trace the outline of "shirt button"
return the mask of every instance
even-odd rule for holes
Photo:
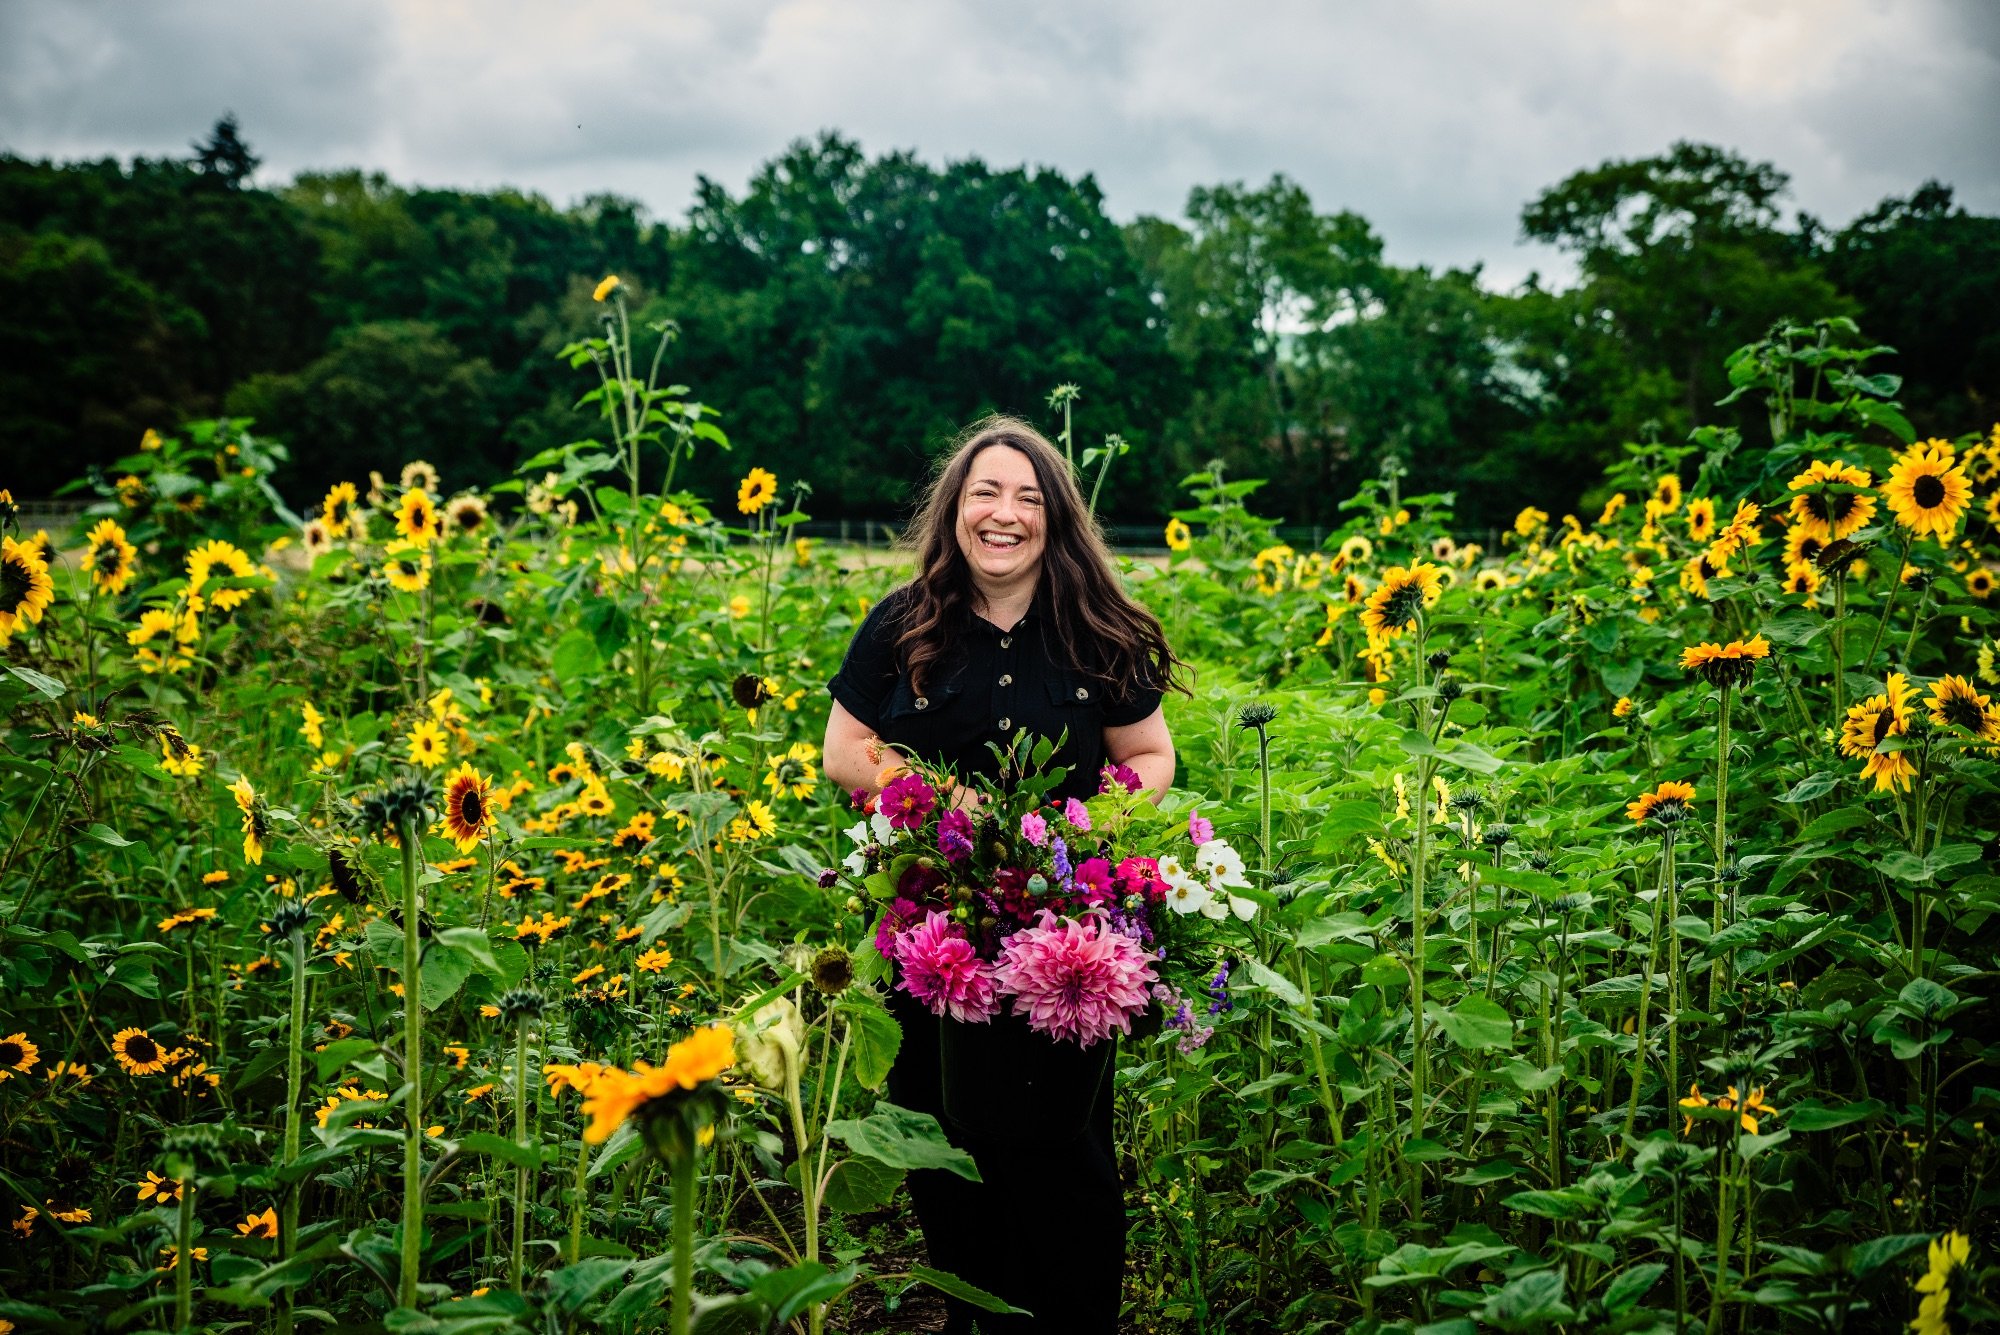
[[[998,720],[998,727],[1003,731],[1011,729],[1011,719],[1004,717]]]
[[[928,699],[925,697],[918,697],[915,701],[915,706],[918,710],[922,710],[928,708]]]
[[[1075,692],[1076,698],[1080,701],[1087,700],[1090,694],[1086,688],[1078,687]]]
[[[1012,640],[1011,636],[1002,636],[999,642],[1002,649],[1006,649],[1011,647]]]
[[[998,680],[998,684],[1003,687],[1011,685],[1013,680],[1011,674],[1002,674]]]

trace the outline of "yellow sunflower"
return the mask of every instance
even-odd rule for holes
[[[1982,567],[1977,567],[1967,573],[1964,580],[1965,591],[1971,596],[1981,600],[1990,598],[1994,590],[1996,581],[1993,572]]]
[[[1694,556],[1682,570],[1679,581],[1682,588],[1702,599],[1710,599],[1709,580],[1730,577],[1731,573],[1726,563],[1718,563],[1711,561],[1709,554],[1705,552]]]
[[[441,490],[440,476],[435,466],[424,460],[414,460],[405,464],[399,475],[400,486],[406,490],[417,489],[434,494]]]
[[[93,585],[101,592],[117,595],[129,585],[136,573],[136,549],[127,539],[125,531],[115,520],[107,517],[103,519],[89,531],[83,564],[89,572]]]
[[[1286,588],[1287,574],[1296,552],[1287,545],[1279,544],[1260,550],[1253,559],[1257,590],[1261,595],[1272,596]]]
[[[1171,551],[1182,552],[1190,550],[1192,534],[1189,526],[1177,518],[1170,518],[1165,526],[1164,535],[1165,544]]]
[[[463,535],[470,535],[478,532],[486,523],[488,516],[487,502],[475,495],[467,494],[456,497],[446,506],[446,525],[449,531]]]
[[[268,1240],[275,1239],[279,1232],[279,1226],[274,1207],[267,1207],[263,1212],[250,1214],[240,1223],[235,1226],[238,1233],[244,1237]]]
[[[1505,576],[1499,568],[1487,567],[1477,572],[1474,579],[1474,588],[1480,592],[1493,592],[1505,587]]]
[[[1786,529],[1784,545],[1783,562],[1787,569],[1799,565],[1816,565],[1828,542],[1818,527],[1805,521],[1796,521]]]
[[[1910,703],[1915,694],[1902,673],[1890,673],[1887,679],[1885,693],[1874,695],[1848,708],[1838,745],[1842,754],[1851,759],[1866,759],[1861,777],[1874,779],[1876,791],[1895,788],[1910,789],[1916,770],[1904,750],[1882,751],[1876,749],[1891,738],[1907,737],[1911,721]]]
[[[345,481],[334,484],[323,500],[320,516],[330,540],[347,537],[355,515],[355,509],[358,503],[358,492],[355,483]]]
[[[135,658],[144,674],[179,673],[193,664],[192,647],[199,637],[199,624],[193,612],[187,609],[177,613],[166,609],[150,608],[141,612],[138,626],[127,633],[127,643],[136,649]],[[165,641],[160,649],[153,648],[151,642],[157,637]]]
[[[795,798],[804,799],[812,793],[819,774],[813,763],[819,753],[809,742],[794,743],[785,753],[773,753],[767,759],[768,770],[763,783],[776,794],[790,791]]]
[[[39,1058],[39,1048],[29,1040],[23,1030],[0,1039],[0,1082],[6,1081],[15,1072],[25,1073],[33,1068]]]
[[[383,573],[393,588],[405,593],[418,593],[428,587],[431,574],[431,561],[428,551],[413,555],[406,549],[414,544],[400,543],[393,546],[403,550],[392,550],[383,564]]]
[[[427,769],[443,765],[448,759],[447,735],[433,720],[426,718],[418,721],[412,728],[407,738],[409,762]]]
[[[736,506],[741,514],[748,515],[758,513],[775,499],[777,490],[777,478],[773,473],[761,467],[753,467],[740,484]]]
[[[1965,676],[1947,675],[1935,681],[1925,702],[1930,721],[1941,728],[1965,729],[1984,742],[2000,742],[2000,712],[1994,709],[1988,696],[1979,692]]]
[[[1757,526],[1762,510],[1757,504],[1746,499],[1738,502],[1735,513],[1710,544],[1707,554],[1711,564],[1722,565],[1738,552],[1761,543],[1763,538]]]
[[[630,1115],[644,1115],[648,1103],[690,1090],[725,1073],[735,1062],[734,1033],[729,1025],[714,1025],[697,1030],[670,1048],[663,1066],[655,1067],[641,1061],[629,1073],[612,1067],[601,1072],[586,1095],[583,1111],[590,1119],[583,1139],[596,1145],[607,1139]]]
[[[1787,486],[1796,493],[1789,508],[1796,528],[1802,528],[1822,545],[1845,539],[1871,522],[1876,514],[1875,498],[1865,490],[1872,484],[1871,474],[1865,469],[1839,462],[1815,460],[1807,469],[1794,476]]]
[[[1785,577],[1781,585],[1782,590],[1788,594],[1802,596],[1808,599],[1808,606],[1813,605],[1813,599],[1823,584],[1823,578],[1816,567],[1809,562],[1787,563]]]
[[[40,622],[46,609],[54,600],[54,587],[45,558],[33,545],[20,543],[10,538],[0,538],[0,645],[4,645],[23,624]]]
[[[1373,551],[1372,542],[1364,536],[1356,534],[1344,539],[1338,550],[1339,558],[1345,563],[1365,564],[1372,559]]]
[[[1524,539],[1531,538],[1549,524],[1550,515],[1537,507],[1529,506],[1524,508],[1518,513],[1513,525],[1513,533]]]
[[[268,821],[256,793],[246,777],[241,776],[229,787],[242,816],[243,851],[245,860],[253,865],[260,865],[265,851],[265,841],[269,832]]]
[[[1669,473],[1661,476],[1655,481],[1652,500],[1657,504],[1659,514],[1664,515],[1678,511],[1682,503],[1683,496],[1682,485],[1678,475]]]
[[[203,591],[210,577],[219,569],[227,580],[255,578],[259,572],[247,553],[226,541],[212,540],[195,548],[186,557],[187,596],[191,610],[200,611],[204,603]],[[247,601],[254,590],[237,587],[216,589],[205,600],[219,612],[229,611]]]
[[[606,276],[595,286],[592,296],[593,301],[601,303],[607,299],[621,284],[620,278],[615,274]]]
[[[112,1052],[119,1065],[130,1075],[142,1076],[160,1073],[166,1069],[172,1054],[161,1047],[141,1029],[132,1027],[116,1032],[111,1041]]]
[[[1685,648],[1679,663],[1684,671],[1694,672],[1712,685],[1743,684],[1749,680],[1755,662],[1769,657],[1770,646],[1761,634],[1748,641],[1734,640],[1726,644],[1706,642]]]
[[[416,548],[428,548],[439,536],[439,519],[436,507],[429,494],[420,487],[405,492],[399,503],[395,521],[396,530],[401,537]]]
[[[1715,508],[1713,498],[1699,497],[1688,502],[1684,521],[1688,536],[1695,544],[1708,545],[1715,531]]]
[[[1625,808],[1628,817],[1635,822],[1644,823],[1649,820],[1664,824],[1679,821],[1690,811],[1696,798],[1696,790],[1693,785],[1675,781],[1664,781],[1651,791],[1642,794]]]
[[[446,837],[456,844],[461,853],[469,853],[486,835],[494,823],[490,781],[476,772],[469,762],[465,762],[450,774],[447,785],[444,820]]]
[[[1953,446],[1935,438],[1906,450],[1898,459],[1881,490],[1896,521],[1919,538],[1930,532],[1942,543],[1948,543],[1971,503],[1971,485],[1962,468],[1955,466]]]
[[[1396,636],[1413,627],[1419,611],[1437,604],[1442,592],[1438,568],[1429,562],[1416,562],[1410,568],[1391,567],[1384,572],[1382,582],[1368,597],[1361,618],[1361,623],[1372,638],[1385,639]]]

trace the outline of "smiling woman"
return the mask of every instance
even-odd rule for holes
[[[1126,596],[1064,458],[1032,426],[998,416],[974,425],[944,463],[909,531],[919,551],[919,577],[882,599],[856,635],[836,678],[825,744],[825,771],[844,787],[875,796],[907,755],[948,766],[961,777],[1001,778],[998,755],[1025,733],[1060,741],[1049,763],[1066,770],[1051,799],[1086,798],[1113,782],[1161,796],[1172,781],[1176,758],[1160,705],[1179,665],[1156,618]],[[1037,1314],[1029,1326],[983,1316],[986,1331],[1106,1331],[1116,1328],[1126,1224],[1112,1133],[1109,1062],[1081,1081],[1052,1081],[1055,1045],[1024,1041],[1002,1070],[1009,1092],[1034,1104],[1017,1134],[961,1125],[946,1117],[940,1016],[899,989],[890,999],[904,1036],[889,1082],[894,1103],[947,1120],[952,1140],[975,1156],[984,1182],[976,1185],[935,1169],[908,1178],[933,1262]],[[1062,1266],[1037,1265],[1033,1241],[1050,1218],[1064,1219],[1070,1241]],[[970,1330],[970,1310],[955,1309],[949,1330]],[[977,800],[963,787],[953,799],[963,805]]]

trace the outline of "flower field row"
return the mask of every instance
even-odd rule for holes
[[[794,534],[805,498],[759,467],[718,503],[673,488],[689,452],[729,446],[710,411],[644,369],[610,284],[605,337],[572,347],[601,438],[541,455],[490,495],[458,491],[421,461],[295,508],[269,482],[283,448],[230,421],[146,436],[73,533],[0,536],[0,934],[1,1330],[335,1326],[403,1330],[902,1328],[940,1292],[993,1300],[915,1259],[899,1184],[911,1169],[977,1170],[933,1122],[882,1095],[902,1035],[886,1006],[886,952],[970,1012],[1026,997],[1095,1042],[1151,1003],[1118,1047],[1116,1109],[1130,1206],[1129,1322],[1141,1330],[1959,1330],[1993,1318],[2000,1054],[1993,1037],[2000,759],[2000,432],[1916,442],[1861,351],[1794,366],[1762,344],[1731,362],[1732,382],[1770,405],[1771,439],[1633,443],[1586,518],[1525,511],[1494,551],[1454,540],[1450,496],[1405,494],[1395,470],[1363,490],[1322,549],[1294,551],[1253,508],[1258,481],[1198,473],[1164,532],[1168,561],[1126,573],[1197,673],[1193,698],[1167,701],[1181,770],[1158,814],[1133,817],[1117,791],[1012,816],[1067,892],[1117,913],[1151,900],[1203,933],[1161,978],[1106,936],[1046,927],[983,975],[953,947],[944,910],[880,921],[909,865],[987,866],[923,782],[863,814],[819,773],[827,677],[892,576]],[[1062,1009],[1044,974],[1074,959],[1116,977],[1122,1013]],[[1134,818],[1164,854],[1148,872],[1101,851]],[[994,885],[1030,924],[1043,885]]]

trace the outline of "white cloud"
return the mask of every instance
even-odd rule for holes
[[[273,180],[303,169],[361,164],[410,183],[530,187],[563,202],[602,189],[639,197],[664,217],[682,213],[702,172],[735,189],[790,140],[836,127],[876,152],[908,147],[935,161],[967,157],[1095,173],[1114,215],[1178,214],[1190,186],[1288,173],[1325,209],[1351,208],[1370,219],[1399,263],[1487,264],[1490,282],[1562,263],[1516,239],[1521,206],[1567,174],[1610,158],[1654,155],[1682,137],[1722,144],[1792,173],[1796,205],[1837,223],[1932,176],[1954,183],[1967,207],[2000,213],[2000,164],[1986,141],[2000,113],[2000,27],[1984,0],[1677,0],[1516,0],[1503,6],[1460,0],[1270,0],[1253,7],[1213,0],[1134,0],[926,3],[921,0],[742,0],[738,3],[321,0],[316,6],[243,6],[216,0],[160,0],[144,6],[50,0],[0,10],[0,143],[15,152],[56,157],[180,153],[229,107]]]

